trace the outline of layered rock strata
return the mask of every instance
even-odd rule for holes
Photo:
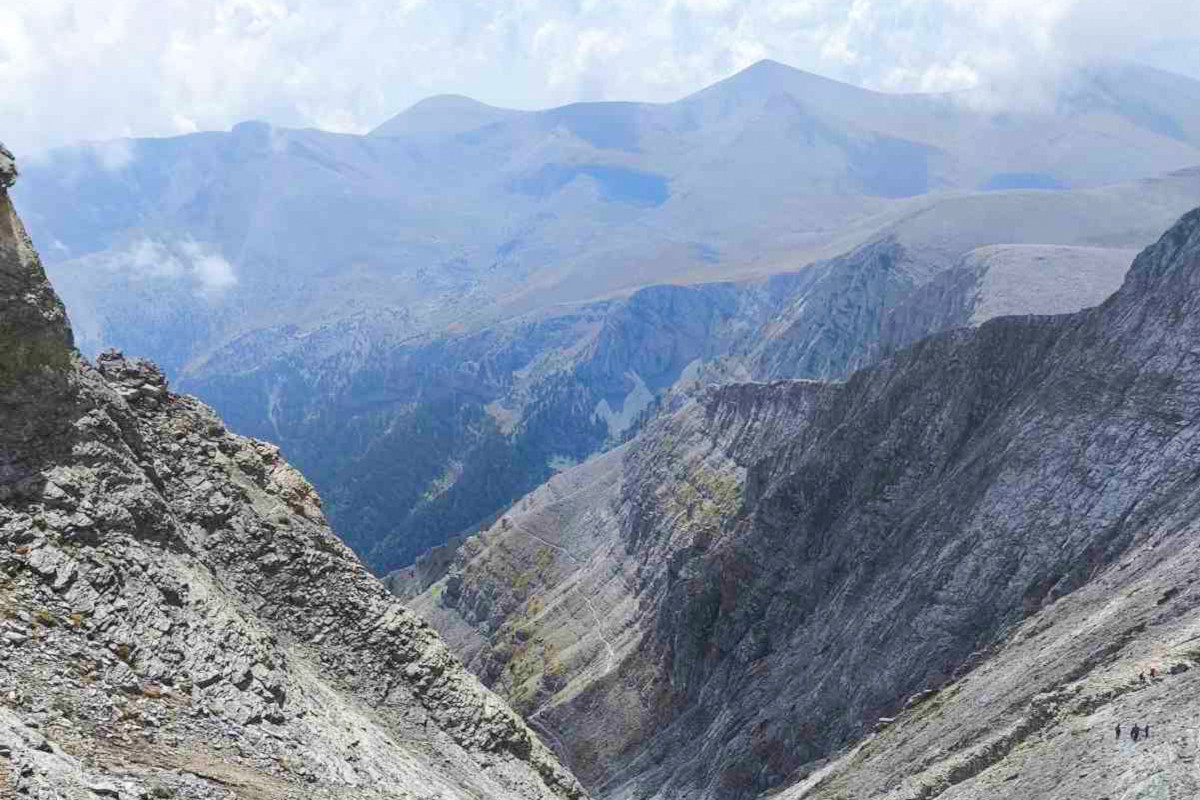
[[[1121,288],[1099,307],[1061,316],[1003,318],[922,341],[839,383],[792,381],[724,386],[659,417],[627,448],[575,468],[531,495],[488,532],[464,544],[458,564],[415,603],[489,683],[517,704],[598,796],[745,798],[793,784],[881,726],[879,739],[805,785],[819,797],[892,796],[1117,797],[1146,781],[1189,795],[1188,703],[1197,656],[1187,643],[1200,635],[1200,596],[1191,591],[1194,529],[1200,517],[1200,215],[1191,211],[1135,260]],[[1143,720],[1142,706],[1172,746],[1158,768],[1152,758],[1089,757],[1078,781],[1066,779],[1069,756],[1112,735],[1111,722]],[[930,690],[939,698],[918,713],[902,711],[911,697]],[[1135,677],[1154,664],[1173,681],[1143,684]],[[1077,742],[1054,759],[1050,743]]]

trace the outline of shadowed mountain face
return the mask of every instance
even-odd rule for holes
[[[1200,597],[1190,586],[1200,552],[1192,532],[1200,519],[1200,358],[1200,212],[1197,208],[1137,257],[1119,290],[1099,306],[1070,315],[1002,318],[919,342],[840,383],[789,381],[718,386],[656,417],[633,442],[565,472],[521,501],[488,531],[465,541],[448,573],[413,602],[484,679],[511,699],[598,797],[748,798],[795,783],[851,742],[863,745],[786,793],[788,797],[983,797],[1189,796],[1196,791],[1193,698]],[[1113,726],[1152,721],[1159,740],[1145,753],[1116,747]],[[1162,678],[1138,681],[1152,665]]]
[[[591,103],[530,112],[491,108],[462,97],[430,97],[364,137],[279,129],[251,121],[224,133],[97,144],[49,153],[32,167],[19,199],[74,320],[76,337],[85,353],[113,345],[154,357],[186,388],[215,403],[237,430],[275,440],[318,482],[337,525],[378,570],[410,562],[423,549],[489,518],[555,470],[621,438],[651,396],[679,379],[695,358],[752,356],[754,377],[839,375],[877,350],[885,333],[880,313],[927,284],[946,297],[973,297],[934,281],[980,247],[1018,245],[1093,247],[1101,266],[1144,244],[1197,199],[1195,174],[1178,170],[1200,162],[1200,115],[1194,82],[1136,67],[1110,67],[1083,75],[1053,112],[998,115],[974,111],[969,98],[882,95],[765,62],[673,104]],[[662,363],[646,374],[600,346],[626,335],[612,329],[633,292],[655,284],[705,285],[736,281],[750,317],[737,322],[720,316],[672,355],[672,329],[653,345]],[[766,281],[891,242],[904,248],[895,270],[877,258],[858,279],[854,302],[826,299],[822,322],[804,302],[811,277]],[[972,312],[940,306],[932,313],[911,309],[920,326],[959,323]],[[1030,297],[998,277],[1021,278],[1017,268],[991,272],[995,296]],[[806,324],[764,327],[769,309],[797,309]],[[1067,300],[1036,310],[1073,310],[1080,305]],[[642,343],[653,340],[653,323],[640,322]]]

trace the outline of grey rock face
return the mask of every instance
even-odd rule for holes
[[[0,785],[33,797],[165,796],[226,797],[230,789],[253,797],[583,798],[580,787],[505,703],[481,687],[429,628],[388,595],[329,529],[313,487],[268,444],[231,434],[210,407],[170,391],[161,371],[149,363],[107,351],[91,366],[70,349],[69,330],[26,239],[4,241],[6,284],[0,298],[6,329],[62,349],[57,361],[24,365],[20,379],[4,384],[0,420],[0,649]]]
[[[1099,307],[1068,316],[996,318],[979,327],[928,338],[841,383],[791,381],[723,386],[654,421],[626,450],[567,472],[555,481],[592,487],[575,494],[548,486],[521,502],[509,520],[463,546],[458,566],[416,604],[494,686],[511,696],[599,796],[744,798],[812,776],[794,796],[1024,797],[1120,796],[1134,784],[1159,782],[1186,796],[1194,783],[1185,765],[1153,769],[1155,758],[1138,759],[1135,773],[1088,767],[1085,783],[1062,779],[1075,765],[1052,748],[1089,734],[1063,751],[1079,758],[1111,718],[1142,713],[1127,693],[1139,686],[1133,665],[1155,663],[1168,676],[1200,622],[1200,597],[1185,589],[1189,565],[1200,556],[1190,532],[1200,515],[1194,477],[1200,462],[1200,361],[1200,208],[1137,256],[1120,290]],[[1150,686],[1144,708],[1172,726],[1172,754],[1194,758],[1184,700],[1192,683]],[[823,760],[877,732],[879,736],[823,773]],[[1010,757],[1029,769],[1005,784]]]
[[[72,333],[62,304],[50,287],[38,256],[8,196],[8,188],[16,181],[17,172],[12,155],[0,144],[0,391],[17,381],[27,378],[42,382],[52,373],[66,368],[73,344]]]

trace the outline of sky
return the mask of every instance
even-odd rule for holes
[[[668,101],[686,95],[767,57],[825,76],[884,91],[945,91],[984,86],[1011,104],[1042,96],[1074,69],[1098,59],[1126,58],[1200,79],[1200,2],[1192,0],[373,0],[0,0],[0,139],[20,155],[74,142],[228,129],[240,120],[261,119],[278,125],[363,133],[427,95],[462,93],[496,106],[539,108],[586,100]]]

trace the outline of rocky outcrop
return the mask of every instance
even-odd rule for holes
[[[209,407],[172,392],[156,366],[109,351],[90,365],[71,349],[70,329],[4,192],[0,204],[12,227],[0,243],[3,328],[23,348],[0,350],[7,379],[0,386],[0,787],[33,797],[312,797],[583,798],[579,785],[505,703],[480,686],[430,628],[392,598],[329,529],[313,487],[268,444],[232,434]]]
[[[1199,556],[1188,532],[1200,517],[1195,477],[1200,464],[1200,365],[1193,344],[1200,339],[1200,214],[1188,214],[1135,260],[1121,289],[1099,307],[1069,315],[1002,318],[921,341],[840,383],[791,381],[718,387],[655,420],[623,453],[578,466],[517,505],[507,521],[467,544],[447,579],[415,602],[489,681],[517,703],[598,796],[747,798],[813,774],[796,796],[950,796],[1077,797],[1078,784],[1061,778],[1072,762],[1052,749],[1087,732],[1070,753],[1112,734],[1110,720],[1136,721],[1136,672],[1178,664],[1173,684],[1146,683],[1145,703],[1180,759],[1193,757],[1181,704],[1191,689],[1187,642],[1200,631],[1200,597],[1186,589],[1188,565]],[[1147,780],[1187,791],[1186,769],[1139,757],[1134,773],[1088,767],[1088,794],[1117,796]],[[878,738],[820,773],[824,760],[879,731]],[[590,485],[577,495],[554,486]],[[529,588],[514,593],[514,575]]]
[[[6,386],[30,377],[40,378],[43,367],[60,370],[66,367],[72,349],[73,341],[62,303],[51,289],[37,254],[6,192],[18,176],[15,163],[7,149],[0,152],[0,384]]]
[[[455,554],[464,541],[464,537],[452,537],[447,543],[433,548],[418,558],[416,562],[409,567],[390,573],[383,578],[383,583],[392,594],[402,599],[406,600],[419,595],[446,575],[455,558]]]
[[[16,167],[14,158],[11,152],[0,143],[0,187],[7,189],[11,187],[15,182],[18,173]]]

